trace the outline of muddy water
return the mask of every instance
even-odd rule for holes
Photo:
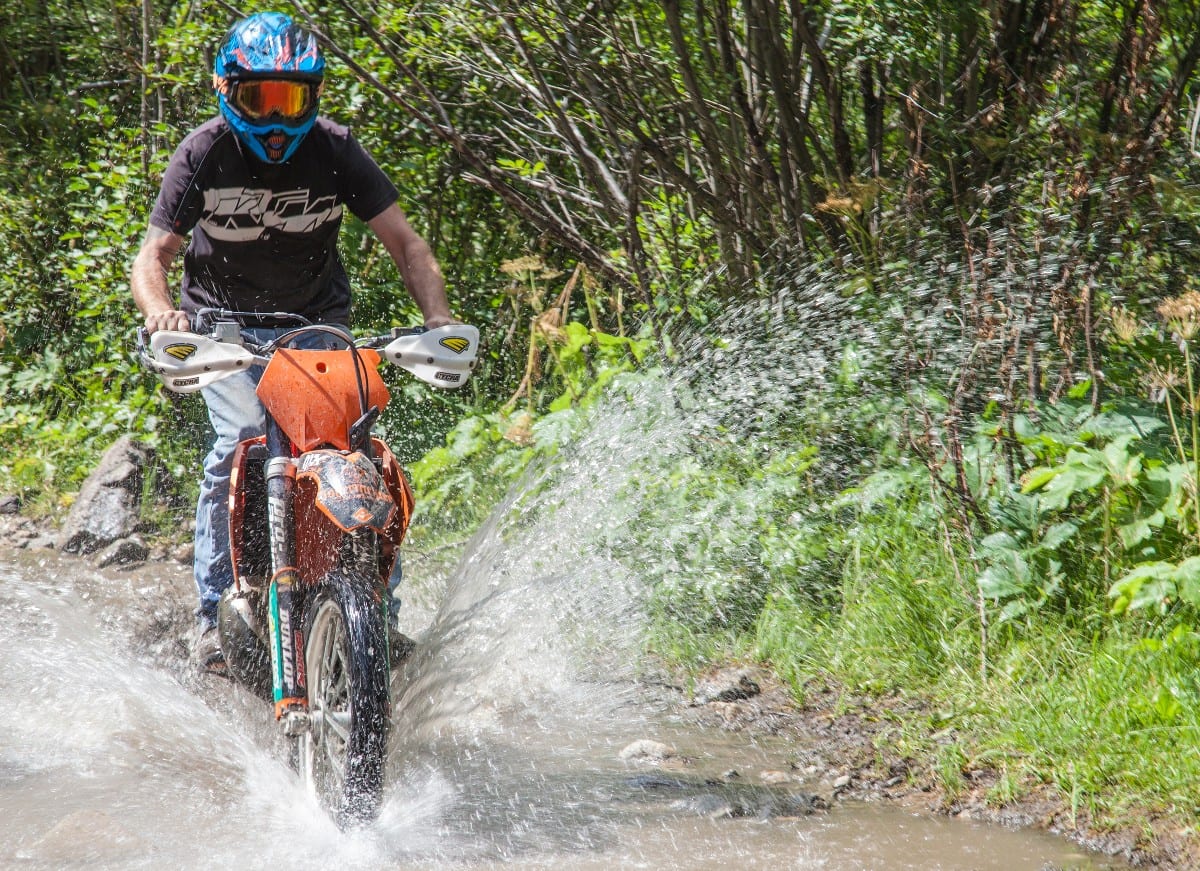
[[[840,804],[812,815],[771,816],[788,792],[757,784],[758,772],[788,767],[788,746],[704,731],[679,721],[669,705],[637,690],[636,671],[617,635],[605,635],[611,659],[597,663],[570,653],[543,610],[564,592],[553,569],[535,577],[496,555],[498,539],[484,535],[472,545],[454,583],[431,582],[413,595],[407,615],[421,648],[392,686],[396,703],[385,806],[378,824],[351,835],[340,833],[299,789],[286,764],[266,706],[221,679],[196,677],[186,669],[178,639],[187,619],[190,592],[184,571],[168,566],[101,572],[49,552],[0,552],[0,868],[338,868],[636,868],[1091,869],[1124,867],[1042,834],[920,816],[881,807]],[[620,760],[622,747],[646,737],[674,745],[683,761],[664,767],[642,767]],[[718,783],[733,768],[743,776]]]

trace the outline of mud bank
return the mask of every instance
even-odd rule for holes
[[[784,737],[796,746],[789,776],[818,785],[816,790],[830,802],[845,801],[886,802],[916,811],[1007,826],[1045,831],[1067,839],[1088,850],[1119,858],[1141,868],[1200,869],[1200,838],[1184,821],[1139,809],[1125,826],[1115,830],[1095,823],[1085,807],[1074,808],[1048,785],[1029,789],[1014,801],[999,805],[989,798],[1002,773],[990,767],[972,767],[963,771],[963,786],[952,796],[937,775],[934,757],[916,758],[901,753],[894,736],[931,720],[922,702],[894,697],[854,698],[832,685],[806,687],[806,699],[798,704],[783,685],[765,668],[753,671],[761,693],[732,701],[714,701],[686,708],[686,716],[704,726],[742,733],[750,739],[762,734]],[[930,734],[928,744],[936,748],[955,739],[949,733]]]

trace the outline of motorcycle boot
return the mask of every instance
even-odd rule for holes
[[[231,587],[222,594],[217,611],[217,630],[220,646],[224,656],[228,675],[265,700],[272,700],[272,677],[269,647],[264,637],[265,631],[261,616],[268,581],[265,577],[243,578],[243,592]]]
[[[409,636],[401,632],[393,619],[389,621],[388,629],[389,641],[389,655],[391,668],[399,668],[411,656],[416,647],[416,642]]]
[[[220,645],[219,635],[215,624],[203,623],[198,625],[191,646],[191,661],[201,671],[222,674],[226,672],[226,660]]]

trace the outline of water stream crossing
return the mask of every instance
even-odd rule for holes
[[[536,589],[506,580],[448,587],[428,611],[415,601],[409,612],[421,647],[392,686],[396,702],[385,806],[377,825],[342,834],[301,791],[289,770],[266,705],[221,678],[196,677],[187,667],[178,640],[190,604],[186,571],[167,564],[101,571],[51,552],[0,551],[0,869],[291,868],[295,869],[650,868],[1074,869],[1124,868],[1045,834],[921,815],[877,805],[842,803],[810,815],[770,816],[782,793],[754,783],[758,771],[787,768],[790,749],[783,741],[706,730],[679,719],[672,704],[637,687],[622,653],[600,671],[582,666],[560,648],[530,602],[554,607],[545,579]],[[646,737],[675,746],[687,764],[667,769],[638,767],[619,758],[623,747]],[[714,786],[731,768],[746,773],[745,784]],[[737,816],[724,811],[733,805],[751,810]],[[466,571],[468,581],[494,575]],[[486,543],[474,555],[486,563]]]

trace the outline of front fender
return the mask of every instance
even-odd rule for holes
[[[346,453],[334,450],[314,450],[302,454],[297,461],[297,478],[311,480],[316,486],[315,503],[322,513],[339,528],[347,532],[368,528],[383,534],[398,508],[382,476],[369,457],[360,452]]]

